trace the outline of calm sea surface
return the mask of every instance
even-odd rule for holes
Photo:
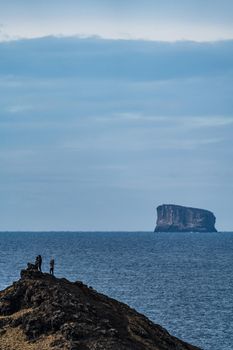
[[[43,258],[43,270],[48,271],[50,258],[55,257],[55,273],[57,277],[65,277],[73,281],[79,280],[112,297],[124,302],[163,326],[174,335],[201,347],[206,350],[233,350],[233,233],[209,233],[205,234],[193,233],[126,233],[122,232],[100,233],[21,233],[0,233],[0,289],[4,288],[19,278],[20,270],[25,267],[27,262],[33,262],[36,255],[41,254]]]

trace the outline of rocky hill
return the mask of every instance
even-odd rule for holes
[[[181,206],[179,205],[165,204],[157,207],[157,221],[156,225],[155,232],[217,232],[215,227],[215,223],[216,219],[213,213],[207,210],[203,209],[194,208]]]
[[[144,316],[124,304],[99,293],[78,281],[72,283],[64,278],[60,279],[33,269],[21,270],[21,278],[6,289],[0,292],[0,350],[46,350],[50,349],[79,350],[178,350],[198,350],[198,348],[188,344],[172,336],[160,326],[153,323]]]

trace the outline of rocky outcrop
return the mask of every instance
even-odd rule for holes
[[[201,209],[168,204],[164,204],[157,207],[157,221],[156,225],[155,232],[217,232],[215,227],[215,223],[216,219],[213,213],[207,210]]]
[[[49,349],[84,350],[183,350],[198,350],[198,348],[188,344],[172,336],[160,326],[153,323],[148,319],[126,305],[99,293],[80,282],[70,282],[64,278],[59,279],[35,270],[31,268],[21,272],[21,279],[6,289],[0,292],[0,350],[45,350]]]

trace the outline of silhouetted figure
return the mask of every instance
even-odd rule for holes
[[[51,259],[50,262],[50,274],[54,275],[54,263],[55,265],[54,259]]]
[[[38,268],[41,273],[42,271],[41,267],[42,263],[42,259],[41,255],[38,255]]]
[[[35,262],[36,271],[37,270],[39,270],[39,256],[37,256]]]
[[[37,270],[37,269],[36,265],[31,263],[27,263],[27,270],[33,271]]]

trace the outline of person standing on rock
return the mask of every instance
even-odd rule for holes
[[[55,263],[53,257],[50,261],[50,274],[54,275],[54,265]]]
[[[41,272],[42,272],[41,267],[42,263],[42,259],[41,255],[39,255],[36,257],[35,264],[36,270],[40,271]]]
[[[42,263],[42,259],[41,255],[38,255],[38,268],[41,273],[42,271],[41,267]]]
[[[37,256],[35,262],[35,267],[37,271],[39,268],[39,256]]]

